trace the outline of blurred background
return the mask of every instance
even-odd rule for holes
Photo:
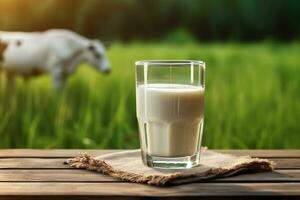
[[[145,59],[192,59],[205,61],[207,65],[206,80],[204,145],[210,148],[300,148],[300,35],[300,1],[294,0],[122,0],[0,0],[0,30],[9,31],[41,31],[54,28],[66,28],[90,38],[97,38],[112,45],[107,51],[108,57],[112,65],[112,74],[104,75],[94,70],[83,63],[61,91],[54,91],[49,74],[32,79],[26,84],[19,78],[14,90],[7,90],[0,86],[0,148],[138,148],[139,144],[135,108],[134,61]]]

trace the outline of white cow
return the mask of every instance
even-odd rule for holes
[[[60,88],[63,84],[66,78],[75,71],[78,65],[81,61],[85,61],[89,63],[97,69],[103,72],[109,72],[111,68],[109,63],[105,54],[105,49],[102,43],[97,40],[90,40],[68,30],[50,30],[43,32],[34,32],[30,33],[20,32],[4,32],[0,31],[0,68],[6,72],[9,80],[13,80],[15,75],[20,75],[26,78],[28,77],[35,76],[45,73],[50,73],[53,78],[53,83],[56,88]]]

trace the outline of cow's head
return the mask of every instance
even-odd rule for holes
[[[91,40],[87,47],[87,57],[88,62],[92,65],[98,70],[105,73],[109,73],[111,71],[111,67],[106,55],[104,45],[98,40]]]

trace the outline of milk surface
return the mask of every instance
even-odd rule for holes
[[[149,155],[155,156],[170,157],[190,156],[196,153],[200,149],[202,129],[204,105],[204,89],[201,87],[188,85],[172,84],[149,84],[138,86],[136,91],[137,109],[137,113],[141,143],[141,148]]]

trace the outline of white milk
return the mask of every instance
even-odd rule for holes
[[[141,143],[141,148],[149,155],[154,156],[171,157],[190,156],[196,153],[199,149],[200,142],[198,141],[202,131],[204,104],[204,88],[195,86],[175,84],[147,84],[147,86],[141,85],[137,87],[137,113]]]

